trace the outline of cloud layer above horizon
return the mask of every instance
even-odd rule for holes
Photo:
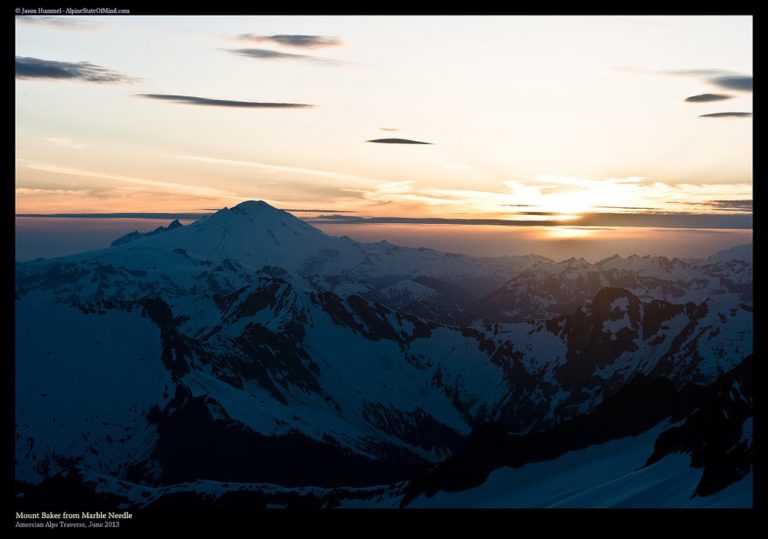
[[[99,22],[95,22],[82,17],[42,16],[17,16],[16,20],[20,23],[26,25],[47,27],[62,30],[74,31],[93,30],[104,26]]]
[[[86,82],[101,83],[118,83],[135,82],[133,78],[107,68],[88,62],[66,62],[46,60],[37,58],[16,56],[15,61],[15,75],[17,79],[77,80]]]
[[[265,42],[290,47],[306,49],[311,49],[338,46],[343,45],[343,41],[336,37],[313,35],[291,34],[265,35],[258,35],[246,33],[238,35],[236,40],[260,43]]]
[[[660,73],[671,75],[693,77],[699,78],[704,82],[718,86],[725,89],[749,92],[753,90],[753,76],[744,74],[730,72],[725,70],[717,69],[683,69],[681,70],[671,70],[663,71]]]
[[[715,113],[704,114],[699,116],[701,118],[752,118],[752,112],[719,112]]]
[[[735,205],[706,205],[715,200],[749,200],[752,195],[752,130],[751,23],[747,18],[677,18],[673,29],[660,19],[652,25],[634,25],[622,18],[427,17],[56,17],[16,21],[16,179],[18,211],[28,213],[98,211],[198,211],[256,197],[283,208],[322,208],[374,217],[546,220],[554,217],[584,215],[615,205],[614,213],[675,212],[683,202],[690,213],[733,213]]]
[[[221,49],[224,51],[236,55],[253,59],[273,61],[296,61],[311,62],[320,64],[337,65],[343,65],[343,63],[332,59],[303,54],[287,53],[268,49],[254,48],[239,48],[237,49]]]
[[[731,99],[733,98],[733,96],[724,94],[714,94],[709,93],[705,94],[701,94],[688,97],[684,100],[687,102],[693,103],[714,102]]]
[[[168,94],[136,94],[137,97],[163,101],[180,104],[215,107],[242,108],[257,108],[278,109],[301,108],[310,108],[315,106],[311,104],[267,102],[257,102],[216,99],[192,96]]]
[[[426,145],[430,145],[433,143],[401,138],[383,138],[381,139],[375,139],[366,141],[370,143],[387,144],[405,144]]]

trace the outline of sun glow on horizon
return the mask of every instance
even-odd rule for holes
[[[587,239],[597,234],[599,232],[595,228],[567,227],[557,226],[555,227],[549,227],[544,234],[545,237],[552,239],[563,239],[567,240],[576,239]]]
[[[622,17],[164,17],[88,18],[100,24],[89,32],[16,22],[16,45],[25,70],[16,80],[16,208],[18,213],[192,211],[233,205],[242,200],[265,200],[279,208],[321,208],[363,216],[418,218],[452,217],[578,223],[579,217],[593,212],[728,212],[727,200],[742,203],[752,199],[752,135],[750,118],[698,118],[725,110],[751,111],[753,97],[749,88],[729,89],[727,103],[689,103],[686,97],[711,91],[712,81],[689,70],[703,64],[750,78],[752,21],[749,17],[677,17],[673,29],[665,18],[647,18],[642,26]],[[259,28],[313,35],[338,35],[347,46],[329,49],[322,63],[311,54],[287,61],[222,53],[222,43],[236,35],[252,34]],[[371,144],[382,137],[381,126],[397,134],[392,140],[421,141],[429,144]],[[74,78],[55,78],[39,66],[67,68]],[[82,61],[104,71],[78,73]],[[184,27],[182,46],[167,38]],[[460,48],[455,46],[457,35],[466,36]]]

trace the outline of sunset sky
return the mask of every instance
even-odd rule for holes
[[[16,17],[16,213],[204,212],[257,198],[281,208],[322,210],[337,217],[492,219],[576,223],[587,214],[675,212],[752,215],[752,17],[163,17]],[[580,224],[623,225],[611,216],[595,218]],[[370,140],[395,138],[431,144],[375,143]],[[714,218],[712,227],[727,227]]]

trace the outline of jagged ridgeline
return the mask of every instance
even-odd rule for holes
[[[752,426],[752,245],[696,261],[650,257],[609,258],[593,264],[578,258],[557,262],[538,256],[481,258],[333,237],[263,202],[245,202],[184,227],[175,222],[146,234],[130,233],[101,251],[16,265],[16,477],[19,503],[32,508],[57,500],[95,510],[99,504],[151,508],[198,503],[214,506],[450,506],[485,507],[550,506],[751,506]],[[716,432],[702,427],[717,422]]]

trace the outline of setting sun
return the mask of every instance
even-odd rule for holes
[[[594,228],[568,227],[561,226],[559,227],[552,227],[546,230],[546,235],[549,237],[555,239],[586,239],[599,233],[600,231]]]

